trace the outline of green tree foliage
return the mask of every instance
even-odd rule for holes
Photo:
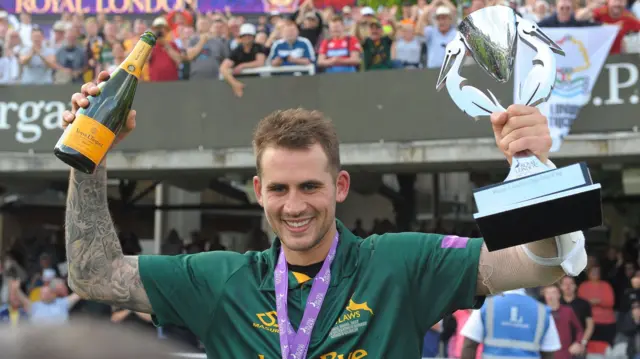
[[[395,5],[400,6],[407,0],[357,0],[358,6],[369,6],[376,10],[380,6],[390,7]],[[456,6],[460,0],[451,0]],[[410,0],[411,4],[416,4],[416,0]],[[429,4],[432,0],[428,0]]]

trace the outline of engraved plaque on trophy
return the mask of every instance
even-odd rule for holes
[[[509,174],[504,182],[474,190],[474,197],[478,210],[474,217],[490,251],[501,249],[602,225],[601,186],[593,183],[587,165],[583,162],[557,169],[551,168],[539,160],[532,152],[518,153],[513,158]],[[446,46],[446,54],[436,87],[438,91],[446,87],[452,100],[463,112],[472,117],[489,116],[493,113],[506,111],[490,90],[482,91],[470,85],[460,72],[465,55],[468,51],[480,67],[496,81],[504,84],[510,79],[515,67],[517,45],[530,47],[537,53],[532,59],[532,69],[518,85],[515,103],[530,106],[537,106],[547,101],[553,90],[556,78],[556,55],[564,55],[563,50],[543,32],[535,23],[520,17],[508,6],[491,6],[473,12],[459,24],[457,37]]]

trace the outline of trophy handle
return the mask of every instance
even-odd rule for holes
[[[543,172],[550,170],[550,168],[545,164],[532,152],[528,150],[524,150],[515,154],[512,159],[510,171],[505,180],[505,182]]]

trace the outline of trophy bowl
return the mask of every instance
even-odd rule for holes
[[[514,69],[517,47],[517,38],[516,29],[517,23],[516,14],[511,8],[504,6],[494,6],[477,10],[466,17],[458,26],[458,31],[476,63],[498,82],[505,83],[510,79]]]

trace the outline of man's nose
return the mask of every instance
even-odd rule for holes
[[[306,208],[306,204],[301,195],[294,191],[289,193],[284,206],[284,213],[289,216],[297,216],[303,213]]]

